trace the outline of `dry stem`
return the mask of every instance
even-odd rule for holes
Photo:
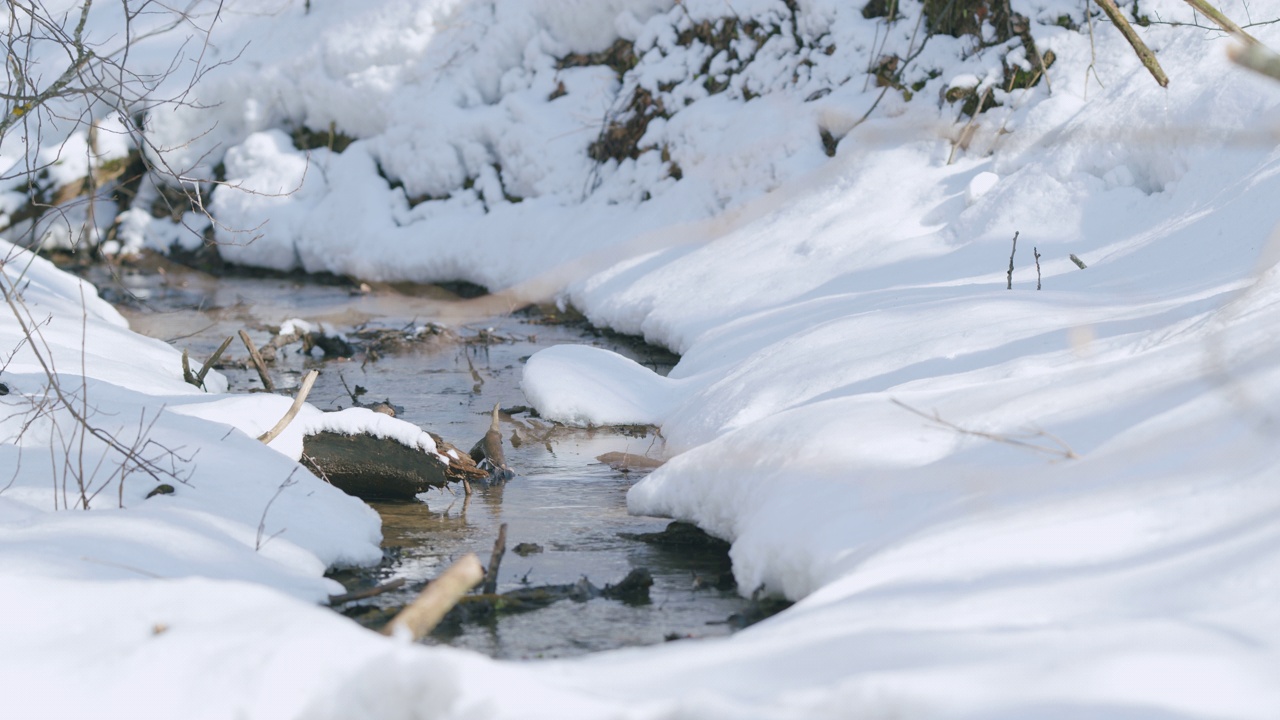
[[[413,602],[398,613],[381,633],[390,636],[418,640],[429,634],[445,615],[463,596],[483,579],[484,572],[477,556],[472,553],[462,557],[426,586]]]
[[[274,392],[275,388],[266,368],[265,363],[260,353],[245,330],[239,330],[239,335],[250,355],[251,360],[260,377],[267,392]]]
[[[1094,0],[1109,17],[1132,47],[1142,63],[1161,87],[1167,87],[1169,81],[1153,52],[1145,44],[1140,38],[1115,4],[1113,0]]]
[[[501,562],[505,553],[506,545],[507,523],[502,523],[492,551],[490,563],[485,573],[482,593],[491,594],[496,592],[498,575]]]
[[[258,439],[265,444],[269,444],[273,440],[287,427],[301,409],[319,373],[313,368],[304,378],[300,388],[291,406],[284,416],[276,424],[272,429],[262,435]]]
[[[1045,438],[1053,444],[1039,444],[1010,435],[968,429],[946,420],[935,411],[931,414],[924,412],[896,399],[890,399],[893,403],[909,411],[941,426],[961,434],[985,439],[1067,459],[1078,459],[1080,456],[1059,438],[1043,430],[1039,430],[1026,436],[1033,438]]]

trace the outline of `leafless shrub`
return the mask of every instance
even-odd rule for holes
[[[19,429],[14,437],[3,439],[4,444],[18,445],[26,434],[37,428],[48,433],[55,509],[88,509],[101,492],[115,485],[118,505],[123,508],[126,480],[139,472],[158,483],[168,481],[187,484],[194,456],[181,456],[181,448],[169,448],[150,437],[161,410],[140,412],[136,428],[116,430],[108,429],[114,422],[99,421],[103,414],[91,400],[84,344],[88,310],[83,312],[79,373],[63,374],[58,368],[54,350],[42,331],[51,318],[37,318],[23,299],[20,283],[3,270],[9,259],[0,261],[0,294],[23,339],[6,360],[4,370],[24,347],[35,359],[45,378],[44,385],[38,391],[10,392],[5,407],[13,410],[4,420],[15,420]],[[20,466],[4,489],[17,481]],[[26,271],[16,273],[20,279]]]
[[[258,525],[255,543],[255,551],[260,551],[268,542],[286,531],[286,527],[264,538],[267,515],[272,505],[279,496],[288,488],[295,485],[299,482],[294,478],[297,468],[295,468],[278,487],[276,491],[271,498],[265,505]]]
[[[72,248],[91,249],[101,244],[96,204],[133,193],[148,173],[159,175],[181,190],[182,205],[204,211],[201,185],[184,177],[164,160],[166,148],[156,147],[142,130],[146,117],[160,108],[195,107],[191,89],[210,71],[233,60],[206,62],[209,35],[222,10],[222,4],[190,0],[183,6],[166,5],[154,0],[123,0],[111,5],[82,0],[67,11],[43,0],[16,0],[6,3],[8,10],[4,32],[4,77],[6,84],[1,92],[0,142],[18,140],[25,152],[12,168],[0,168],[0,186],[21,189],[27,196],[27,205],[9,217],[12,239],[29,247],[39,247],[53,237],[63,234]],[[135,55],[146,41],[177,33],[184,39],[165,67],[139,71]],[[59,186],[49,172],[74,152],[68,140],[82,131],[87,139],[85,158],[88,170],[83,179]],[[103,133],[122,133],[134,150],[127,159],[102,159],[98,145]],[[119,24],[96,36],[86,28],[91,12],[107,12],[119,10]]]

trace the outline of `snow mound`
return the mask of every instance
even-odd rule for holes
[[[587,346],[558,346],[537,352],[527,361],[521,386],[526,398],[536,407],[543,418],[569,425],[588,427],[592,426],[638,424],[660,424],[664,422],[681,392],[679,382],[665,378],[629,359],[610,351]]]

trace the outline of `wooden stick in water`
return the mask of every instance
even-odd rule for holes
[[[472,553],[461,558],[425,587],[413,602],[398,613],[382,631],[384,635],[409,639],[415,641],[428,635],[457,601],[484,578],[484,571],[477,556]]]

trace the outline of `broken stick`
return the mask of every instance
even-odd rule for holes
[[[267,392],[275,392],[275,387],[268,373],[263,359],[259,351],[252,341],[246,331],[242,329],[239,331],[239,335],[250,355],[251,360],[255,367]]]
[[[1161,87],[1167,87],[1169,81],[1153,52],[1149,48],[1140,38],[1118,8],[1113,0],[1095,0],[1096,4],[1101,8],[1129,43],[1142,63]]]
[[[334,606],[372,597],[397,589],[403,586],[406,582],[404,578],[396,578],[386,583],[381,584],[371,588],[334,595],[329,596],[328,603],[330,606]]]
[[[507,523],[502,523],[492,551],[490,563],[485,573],[482,592],[486,594],[496,593],[498,575],[501,562],[505,553],[505,547],[507,528]]]
[[[203,387],[205,377],[214,364],[218,361],[229,345],[233,338],[229,336],[207,360],[196,374],[194,384],[199,387]]]
[[[301,386],[291,406],[284,416],[276,424],[272,429],[262,435],[258,439],[265,444],[269,444],[273,440],[284,430],[298,413],[318,375],[318,371],[313,369],[304,378]]]
[[[428,635],[457,601],[484,578],[484,572],[477,556],[473,553],[462,557],[426,586],[413,602],[398,613],[382,631],[384,635],[410,639],[416,641]]]

